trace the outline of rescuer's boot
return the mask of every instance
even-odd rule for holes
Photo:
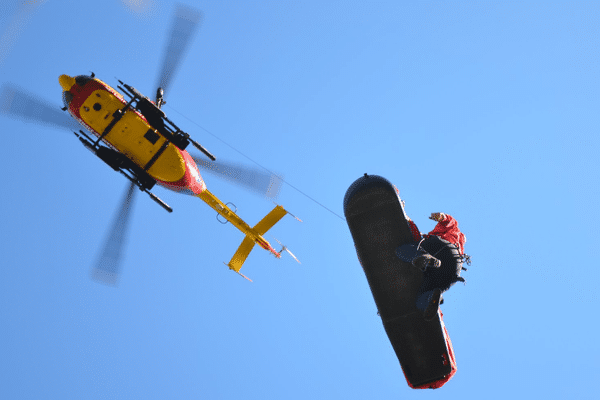
[[[413,266],[420,269],[421,271],[425,271],[428,268],[439,268],[441,265],[441,261],[434,257],[429,254],[423,254],[414,258],[412,261]]]

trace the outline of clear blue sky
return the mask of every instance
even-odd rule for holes
[[[0,397],[7,399],[131,399],[286,399],[487,398],[594,398],[600,376],[597,313],[600,119],[600,2],[590,2],[202,1],[194,4],[204,12],[204,22],[168,93],[166,113],[219,158],[252,164],[206,130],[264,166],[284,175],[286,180],[342,216],[342,200],[348,186],[365,172],[382,175],[397,184],[409,213],[424,232],[434,227],[428,213],[440,211],[455,215],[468,239],[466,250],[474,259],[465,284],[451,288],[442,307],[459,366],[455,377],[439,391],[414,392],[407,385],[382,325],[345,222],[286,185],[277,200],[305,222],[287,217],[268,233],[288,244],[303,264],[255,249],[242,271],[255,281],[251,284],[224,267],[243,238],[239,231],[216,221],[214,212],[199,200],[160,189],[155,191],[176,210],[169,215],[145,196],[137,196],[119,287],[105,287],[88,278],[127,182],[84,149],[72,133],[1,117],[0,166],[3,176],[0,200]],[[46,1],[22,19],[17,0],[6,0],[0,8],[1,55],[0,83],[13,82],[62,107],[58,75],[94,73],[113,86],[118,78],[152,95],[175,3],[157,0],[146,10],[133,10],[121,1]],[[253,224],[271,209],[273,203],[205,175],[210,191],[238,206],[238,214]]]

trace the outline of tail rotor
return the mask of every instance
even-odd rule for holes
[[[277,253],[279,258],[280,257],[281,257],[282,252],[285,251],[300,264],[302,263],[298,260],[298,258],[286,247],[288,246],[283,245],[278,239],[274,238],[282,247],[282,249]]]

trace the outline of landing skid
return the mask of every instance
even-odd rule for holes
[[[100,146],[98,142],[93,143],[88,135],[80,129],[79,134],[75,132],[75,134],[86,148],[87,148],[99,158],[114,170],[119,172],[132,182],[143,192],[149,195],[150,198],[168,212],[174,211],[170,206],[149,190],[156,184],[156,180],[149,175],[146,171],[134,163],[128,158],[120,152],[104,146]]]

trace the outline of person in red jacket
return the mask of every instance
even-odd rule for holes
[[[464,262],[470,263],[470,257],[464,254],[464,246],[466,242],[466,237],[459,229],[457,221],[452,216],[438,212],[431,214],[429,218],[438,222],[434,229],[425,235],[421,235],[415,223],[409,219],[409,224],[415,240],[418,244],[416,248],[416,255],[412,260],[412,264],[423,271],[424,276],[423,283],[419,291],[417,301],[417,308],[424,311],[424,318],[429,321],[437,314],[437,310],[441,300],[441,295],[458,281],[466,281],[460,275],[461,271],[467,269],[462,266]]]
[[[452,216],[442,213],[432,213],[429,218],[438,222],[434,229],[427,234],[427,236],[435,235],[459,247],[460,254],[464,254],[464,245],[466,242],[466,236],[459,230],[458,223]]]

